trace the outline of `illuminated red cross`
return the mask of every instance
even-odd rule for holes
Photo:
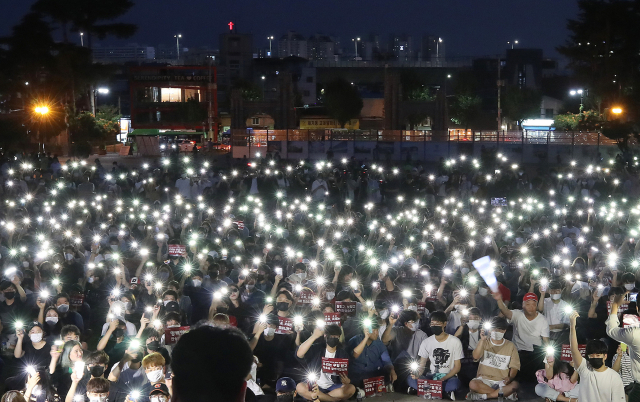
[[[234,23],[233,22],[229,22],[228,25],[230,30],[233,30]]]

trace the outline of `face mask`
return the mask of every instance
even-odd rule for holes
[[[12,300],[15,296],[15,292],[6,292],[5,291],[4,296],[7,300]]]
[[[326,296],[327,300],[332,300],[335,296],[335,292],[326,292]]]
[[[201,286],[202,282],[203,281],[196,279],[194,279],[192,280],[193,284],[194,287],[198,287]]]
[[[409,307],[408,305],[408,310],[415,311],[417,312],[417,306],[415,305],[410,305]]]
[[[92,283],[94,282],[94,278],[93,277],[89,277],[87,280],[88,283]]]
[[[255,288],[255,285],[253,284],[248,284],[247,283],[246,288],[251,291]]]
[[[146,374],[149,381],[153,383],[159,382],[162,378],[164,374],[163,370],[161,369],[157,370],[155,370]]]
[[[633,290],[635,288],[635,284],[625,284],[624,286],[626,290]]]
[[[587,359],[590,365],[595,369],[600,369],[604,364],[604,359],[602,358],[589,358]]]
[[[327,338],[326,339],[326,343],[328,347],[334,348],[338,346],[339,342],[339,338],[331,337]]]
[[[115,331],[114,329],[113,335],[117,338],[123,337],[124,335],[124,329],[118,328]]]
[[[286,302],[278,302],[276,305],[278,311],[287,311],[289,308],[289,304]]]
[[[43,336],[43,334],[41,333],[36,333],[28,335],[30,338],[32,343],[37,343],[41,341]]]
[[[487,296],[488,292],[489,291],[485,288],[480,288],[479,287],[478,292],[481,296]]]
[[[58,323],[59,318],[57,317],[46,317],[44,321],[50,325],[54,325]]]
[[[561,294],[551,294],[550,296],[552,300],[559,300],[561,298]]]
[[[379,312],[380,318],[382,318],[384,321],[389,315],[389,311],[388,309],[384,309]]]
[[[95,365],[97,366],[90,367],[89,370],[91,374],[92,377],[98,377],[102,376],[105,370],[105,368],[104,367],[100,365]]]
[[[437,336],[442,334],[443,332],[443,328],[440,326],[430,326],[431,331],[433,334]]]
[[[125,310],[130,310],[132,306],[132,303],[130,302],[125,302]]]
[[[22,263],[23,267],[28,268],[29,266],[29,262],[27,261],[23,261]]]
[[[163,302],[164,306],[168,306],[166,305],[172,301],[173,300],[164,300]]]
[[[106,402],[108,397],[109,396],[98,396],[96,397],[89,397],[89,401],[92,402]]]
[[[69,261],[73,260],[73,254],[69,253],[65,253],[64,255],[66,260]]]
[[[263,333],[265,337],[269,337],[273,336],[275,332],[275,328],[271,328],[267,327],[263,332]]]
[[[282,395],[278,395],[276,401],[279,402],[292,402],[294,401],[294,397],[293,394],[286,394]]]
[[[497,331],[493,331],[491,334],[491,338],[494,340],[499,341],[503,339],[504,335],[504,333]]]
[[[480,324],[480,321],[478,320],[469,320],[467,325],[470,329],[474,329],[474,330],[478,328]]]
[[[118,250],[118,245],[110,245],[111,250],[116,251]]]
[[[523,242],[523,238],[521,238],[519,237],[515,239],[516,244],[522,244]]]
[[[69,311],[69,305],[67,304],[62,304],[57,307],[58,312],[63,313],[63,314]]]
[[[412,332],[416,332],[418,329],[418,324],[417,322],[413,322],[415,323],[411,324],[410,328]]]

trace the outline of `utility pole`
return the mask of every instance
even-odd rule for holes
[[[499,56],[498,61],[498,77],[497,84],[498,88],[497,105],[497,116],[498,124],[497,134],[499,137],[499,133],[501,129],[501,88],[502,84],[501,77],[501,60]]]
[[[209,67],[208,98],[208,138],[211,139],[213,138],[212,117],[212,99],[213,95],[212,86],[212,67],[213,57],[209,55]]]

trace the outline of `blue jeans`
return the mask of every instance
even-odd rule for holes
[[[443,382],[443,392],[448,394],[456,391],[461,388],[461,381],[455,376]],[[408,385],[413,388],[417,390],[418,388],[417,380],[410,377],[407,380]],[[433,374],[427,374],[420,377],[422,379],[433,379]]]

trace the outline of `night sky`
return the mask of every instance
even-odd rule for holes
[[[567,37],[566,20],[577,16],[577,0],[401,0],[397,1],[369,0],[230,0],[226,1],[194,0],[179,1],[155,0],[134,0],[136,4],[122,20],[138,24],[139,30],[134,37],[122,42],[134,42],[150,45],[173,43],[173,35],[179,32],[183,34],[184,47],[206,45],[218,48],[218,35],[228,29],[227,24],[230,20],[236,23],[238,32],[254,34],[254,47],[268,47],[267,35],[279,36],[289,30],[295,30],[307,36],[314,33],[320,33],[339,36],[344,46],[352,37],[378,33],[386,43],[386,35],[390,33],[408,33],[418,38],[425,33],[441,36],[446,43],[447,56],[470,56],[493,55],[504,52],[509,40],[518,39],[521,47],[542,48],[546,56],[558,57],[555,47],[564,43]],[[28,9],[33,0],[4,2],[0,19],[0,36],[7,35]]]

